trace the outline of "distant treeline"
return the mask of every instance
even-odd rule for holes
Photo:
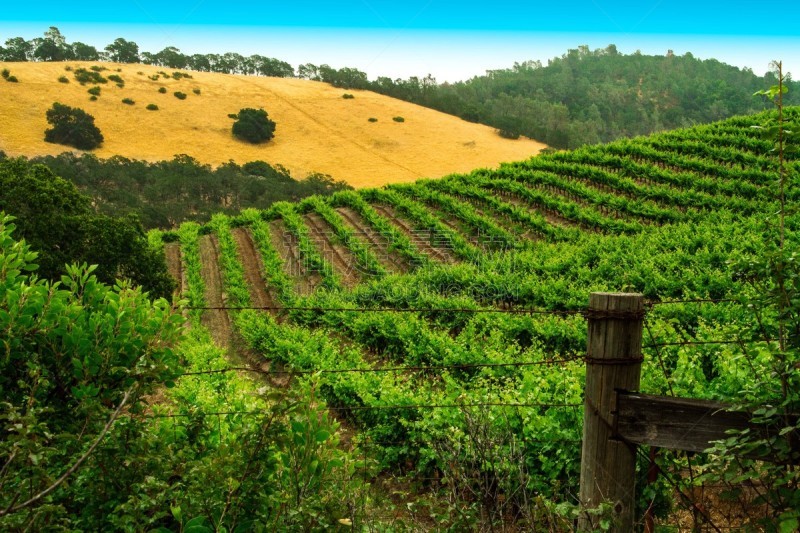
[[[171,228],[186,220],[206,221],[216,212],[237,213],[247,207],[265,208],[277,201],[296,201],[314,194],[326,195],[353,188],[324,174],[311,174],[302,180],[293,179],[288,170],[280,165],[273,166],[260,160],[240,165],[231,161],[215,168],[200,163],[188,155],[179,155],[170,161],[148,162],[116,156],[103,160],[91,154],[76,155],[66,151],[58,156],[35,157],[25,162],[45,164],[55,175],[71,182],[91,198],[96,211],[110,215],[137,214],[144,228]],[[0,162],[7,158],[0,152]]]
[[[140,63],[175,68],[182,68],[205,72],[270,76],[279,77],[295,77],[294,68],[287,62],[259,55],[243,56],[237,53],[184,55],[175,47],[167,47],[157,53],[141,52],[137,43],[119,37],[100,51],[93,46],[80,42],[68,43],[57,27],[50,27],[41,38],[35,38],[28,41],[21,37],[6,39],[4,47],[0,45],[0,61],[16,62],[37,61],[111,61],[121,63]]]
[[[340,88],[370,90],[497,128],[501,135],[512,138],[524,135],[557,148],[570,148],[718,120],[732,116],[760,111],[770,106],[763,98],[752,97],[753,93],[777,82],[774,75],[757,76],[749,69],[740,69],[712,59],[700,61],[688,53],[678,57],[668,50],[665,55],[620,54],[614,45],[595,50],[581,46],[543,64],[538,61],[519,62],[509,69],[495,70],[463,82],[438,84],[434,77],[393,79],[384,76],[370,81],[365,72],[349,67],[337,69],[326,65],[302,64],[296,70],[284,61],[259,55],[243,56],[237,53],[185,55],[173,46],[156,53],[140,52],[137,43],[118,38],[101,51],[83,43],[68,43],[57,27],[50,27],[43,37],[27,41],[20,37],[8,39],[0,50],[0,61],[23,61],[106,60],[124,63],[142,63],[171,68],[222,73],[301,78],[325,82]],[[790,82],[791,87],[786,99],[786,105],[800,104],[800,83]]]
[[[749,69],[741,69],[713,60],[698,60],[690,54],[676,56],[669,51],[663,56],[619,53],[614,45],[604,49],[590,50],[585,46],[573,49],[561,57],[550,60],[546,66],[537,61],[515,64],[513,68],[492,71],[464,82],[438,84],[433,77],[393,80],[383,77],[369,82],[365,73],[349,68],[334,70],[325,66],[314,69],[307,65],[300,68],[306,76],[347,89],[367,89],[497,128],[501,135],[513,138],[524,135],[557,148],[571,148],[719,120],[735,115],[748,114],[770,108],[771,104],[762,97],[756,98],[752,93],[778,83],[773,72],[759,77]],[[800,83],[790,82],[790,89],[784,100],[787,105],[800,105]]]

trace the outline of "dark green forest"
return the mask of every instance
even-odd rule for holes
[[[104,214],[122,215],[135,214],[146,229],[172,227],[186,220],[207,221],[216,212],[236,213],[247,207],[265,208],[277,201],[295,201],[314,194],[327,195],[352,187],[327,175],[314,173],[301,180],[294,179],[282,165],[272,166],[262,161],[249,162],[241,165],[231,161],[215,168],[201,163],[187,155],[178,155],[169,161],[148,162],[117,156],[104,160],[87,153],[79,155],[66,152],[56,156],[45,156],[18,160],[18,165],[41,164],[51,169],[54,174],[71,182],[90,197],[96,210]],[[0,152],[0,163],[6,158],[4,153]]]
[[[555,148],[572,148],[720,120],[738,114],[747,114],[767,109],[771,104],[765,99],[756,99],[751,96],[761,88],[777,83],[773,72],[760,77],[747,69],[741,69],[713,60],[700,60],[689,54],[677,56],[668,51],[662,56],[619,53],[613,44],[603,49],[591,50],[585,45],[550,60],[546,66],[538,61],[518,62],[511,68],[492,71],[463,82],[438,84],[433,77],[392,80],[383,76],[370,82],[364,73],[351,69],[334,70],[325,66],[315,69],[301,67],[301,73],[308,72],[311,78],[349,89],[367,89],[498,128],[499,134],[512,138],[522,135],[541,141]],[[792,89],[785,97],[788,105],[800,103],[797,83],[786,81]]]

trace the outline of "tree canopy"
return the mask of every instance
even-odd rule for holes
[[[255,144],[269,141],[274,137],[274,133],[276,126],[275,122],[269,119],[267,112],[262,109],[244,108],[239,111],[235,122],[232,127],[232,132],[234,136],[242,140]]]
[[[136,217],[116,218],[94,212],[89,198],[81,194],[73,184],[56,176],[47,167],[18,160],[0,160],[0,210],[16,217],[17,236],[24,238],[31,247],[39,253],[39,274],[46,279],[57,280],[65,273],[65,265],[69,263],[85,263],[99,265],[94,272],[100,281],[111,284],[118,278],[124,278],[144,287],[154,296],[170,296],[174,283],[167,272],[163,254],[150,248],[140,223]]]
[[[47,122],[53,126],[45,131],[45,142],[62,144],[85,150],[91,150],[102,144],[104,138],[98,127],[94,123],[94,117],[79,108],[74,108],[57,102],[46,112]]]

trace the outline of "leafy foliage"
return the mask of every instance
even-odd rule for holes
[[[232,127],[232,132],[234,136],[242,140],[255,144],[269,141],[273,138],[276,126],[275,122],[269,119],[267,112],[262,109],[247,108],[243,108],[238,113]]]
[[[349,185],[323,174],[312,174],[302,179],[294,179],[285,168],[279,165],[273,166],[262,161],[254,161],[240,165],[230,162],[215,168],[202,164],[188,156],[182,155],[168,161],[147,162],[127,159],[119,156],[104,160],[89,154],[64,153],[58,156],[45,156],[32,159],[32,163],[42,163],[59,176],[75,184],[80,190],[91,194],[99,211],[109,215],[136,214],[145,228],[171,227],[185,220],[207,221],[215,211],[234,213],[246,207],[265,207],[279,200],[295,201],[314,194],[329,195],[339,191],[351,189]]]
[[[97,71],[89,69],[82,68],[74,69],[74,76],[76,80],[82,85],[89,83],[98,83],[105,84],[108,80],[104,77]]]
[[[103,135],[94,123],[94,118],[83,110],[55,102],[46,113],[47,122],[53,126],[45,131],[45,141],[55,143],[68,145],[83,150],[90,150],[99,146],[104,140]],[[99,87],[95,87],[89,91],[95,96],[94,89],[99,93]]]
[[[58,177],[42,165],[29,164],[23,160],[0,160],[0,209],[16,217],[18,235],[25,238],[30,246],[39,253],[39,273],[44,279],[59,280],[64,271],[64,265],[70,263],[85,263],[97,265],[93,271],[100,281],[111,284],[118,278],[128,279],[138,285],[142,285],[154,296],[169,297],[174,283],[167,273],[163,255],[149,247],[140,224],[135,217],[117,218],[95,213],[90,204],[89,198],[81,194],[73,184]]]
[[[125,430],[105,437],[125,404],[136,413],[142,398],[158,384],[173,377],[178,362],[172,346],[179,340],[180,315],[174,315],[166,301],[150,302],[142,292],[124,283],[112,288],[100,283],[89,268],[72,266],[58,284],[34,277],[36,254],[24,243],[14,241],[10,233],[15,229],[9,217],[0,213],[0,287],[5,298],[0,299],[0,328],[4,332],[0,379],[3,401],[0,405],[0,424],[4,436],[0,443],[0,456],[5,466],[0,473],[1,494],[0,526],[4,529],[27,527],[39,529],[66,523],[68,517],[103,512],[101,493],[111,487],[111,479],[119,481],[128,477],[124,463],[126,455],[125,439],[137,445],[143,429],[136,423],[124,424]],[[91,455],[97,443],[103,451]],[[71,475],[66,484],[55,480]]]

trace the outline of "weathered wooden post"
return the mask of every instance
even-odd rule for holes
[[[627,533],[634,530],[635,474],[635,446],[614,438],[614,421],[612,417],[617,390],[637,391],[640,383],[642,336],[644,303],[642,294],[604,293],[591,293],[587,312],[588,332],[583,437],[579,496],[582,510],[597,508],[603,502],[611,502],[614,519],[613,531]],[[599,527],[599,517],[581,511],[578,524],[579,531],[587,531]]]

